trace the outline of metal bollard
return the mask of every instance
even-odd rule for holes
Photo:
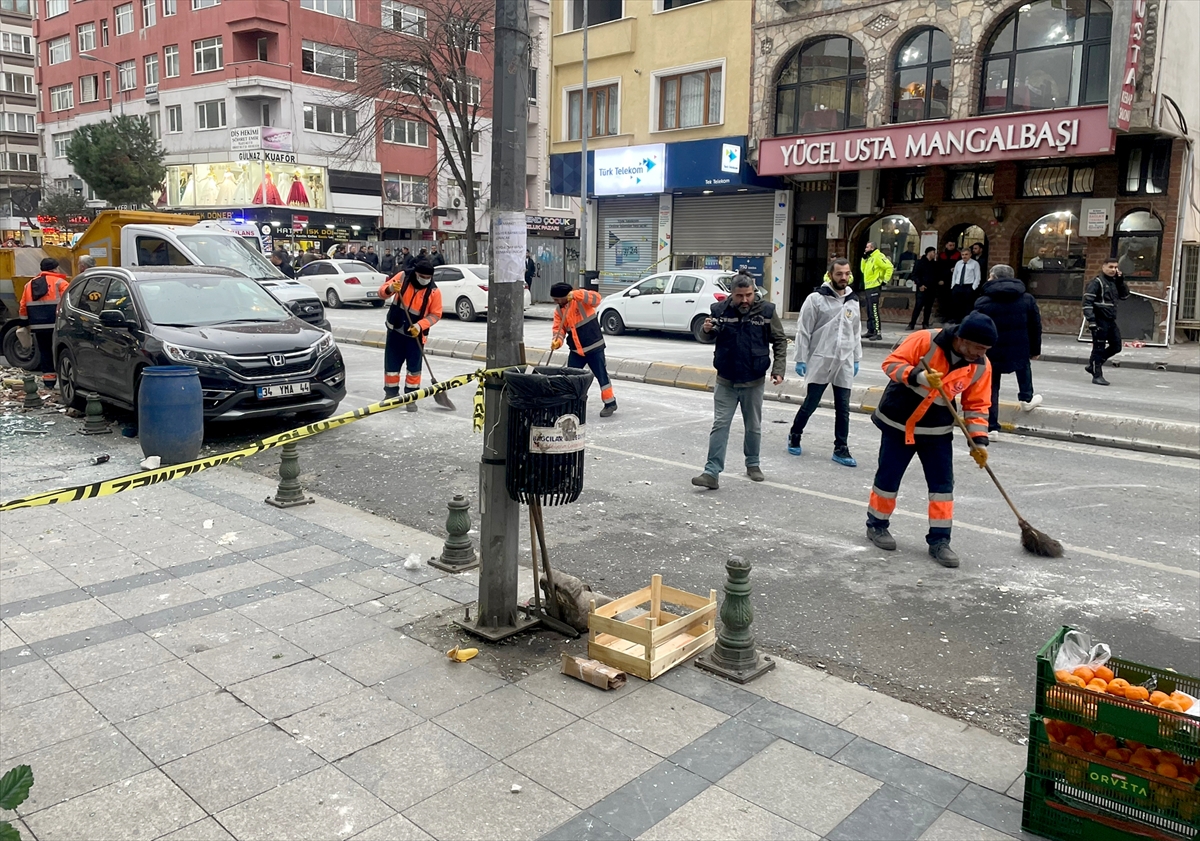
[[[300,471],[298,464],[298,451],[297,444],[293,441],[284,444],[282,448],[280,468],[280,480],[275,497],[266,498],[266,503],[278,508],[287,508],[314,503],[315,499],[306,495],[298,479]]]
[[[104,419],[103,410],[99,395],[93,391],[86,394],[85,423],[81,433],[86,435],[109,434],[111,431],[107,423]]]
[[[25,374],[23,378],[24,400],[21,408],[28,409],[42,408],[43,404],[39,394],[37,379],[33,374]]]
[[[468,534],[471,528],[471,522],[469,514],[470,503],[463,494],[457,494],[447,503],[448,513],[446,524],[447,536],[440,558],[428,560],[429,565],[450,573],[457,573],[480,567],[480,562],[473,543]]]
[[[769,655],[758,656],[752,631],[753,611],[750,599],[751,588],[749,579],[752,564],[740,557],[734,556],[726,563],[727,577],[724,600],[719,613],[721,623],[714,649],[696,660],[697,666],[740,684],[746,683],[775,668],[775,662]]]

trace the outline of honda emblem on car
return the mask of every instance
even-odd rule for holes
[[[268,355],[268,361],[272,367],[283,367],[285,364],[285,356],[280,353],[273,353]]]

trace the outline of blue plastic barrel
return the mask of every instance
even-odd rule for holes
[[[203,397],[197,369],[189,366],[154,366],[143,369],[138,396],[138,435],[144,456],[159,456],[162,464],[173,464],[195,460],[200,453],[203,442]]]

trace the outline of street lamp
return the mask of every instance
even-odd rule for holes
[[[120,85],[120,68],[118,64],[98,57],[85,51],[78,54],[80,58],[89,61],[103,63],[116,69],[118,73],[117,82],[119,88]],[[124,106],[127,91],[121,89],[122,96],[119,105],[121,117],[125,115]]]

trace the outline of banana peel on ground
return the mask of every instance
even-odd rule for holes
[[[448,651],[447,655],[450,660],[457,662],[466,662],[478,655],[478,648],[462,648],[457,645]]]

